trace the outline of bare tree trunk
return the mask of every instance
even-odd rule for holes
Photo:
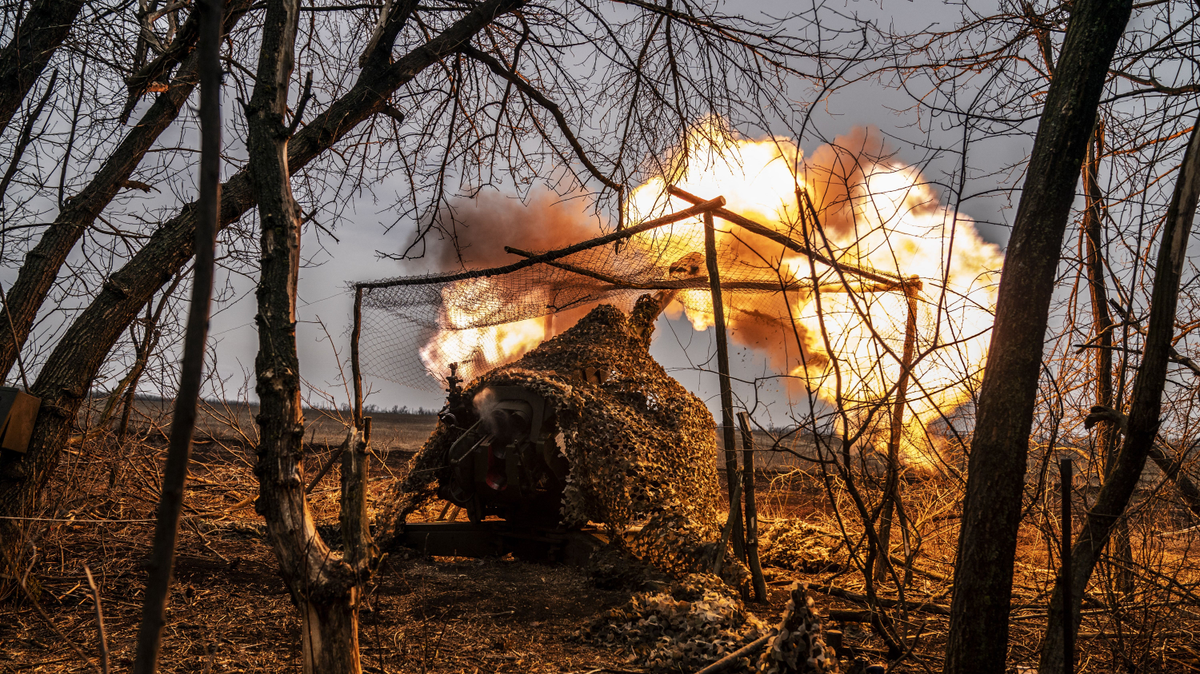
[[[201,137],[198,211],[195,244],[196,253],[191,302],[184,343],[179,389],[175,398],[166,463],[141,621],[139,627],[133,672],[137,674],[153,674],[157,667],[180,518],[203,374],[212,287],[220,191],[221,120],[220,105],[221,70],[219,51],[222,32],[223,0],[199,0],[196,7],[202,34],[197,54],[201,81],[200,111]]]
[[[1062,589],[1056,589],[1051,601],[1050,615],[1039,668],[1042,673],[1062,671],[1064,664],[1063,623],[1065,611],[1070,610],[1072,630],[1077,632],[1081,620],[1080,605],[1092,573],[1111,534],[1133,495],[1148,457],[1152,452],[1160,421],[1161,403],[1171,352],[1180,282],[1187,253],[1187,246],[1200,194],[1200,127],[1199,122],[1192,132],[1163,229],[1163,234],[1158,255],[1143,355],[1134,383],[1127,428],[1120,451],[1111,467],[1072,549],[1071,588],[1071,605],[1064,608]]]
[[[284,579],[300,612],[305,673],[355,673],[360,671],[357,630],[358,592],[356,573],[338,556],[333,555],[315,530],[305,497],[302,470],[304,423],[301,404],[300,370],[295,338],[296,296],[300,259],[301,212],[292,195],[287,160],[288,127],[285,118],[300,0],[268,0],[255,88],[247,109],[249,166],[257,192],[261,233],[261,276],[257,291],[259,351],[255,361],[260,409],[257,419],[261,435],[255,472],[260,481],[259,512],[265,517],[269,537]],[[351,463],[358,457],[357,447],[347,447],[345,455]]]
[[[1063,239],[1078,178],[1109,65],[1131,13],[1131,0],[1080,0],[1075,3],[1054,77],[1048,90],[1000,282],[993,333],[978,404],[958,550],[945,669],[946,674],[1001,674],[1005,671],[1013,569],[1028,448],[1050,302]]]
[[[9,294],[12,328],[6,322],[0,325],[0,377],[12,368],[18,350],[27,338],[38,311],[54,283],[62,266],[77,242],[122,188],[157,139],[175,120],[197,84],[197,62],[194,54],[182,67],[168,89],[159,96],[87,185],[79,194],[66,200],[55,220],[43,233],[37,244],[27,255]],[[227,32],[244,15],[250,4],[247,0],[235,0],[225,23]]]
[[[66,38],[83,5],[83,0],[36,0],[23,20],[15,30],[13,39],[0,52],[0,132],[6,128],[22,102],[45,68],[55,51]]]
[[[1081,228],[1086,250],[1085,264],[1088,278],[1093,315],[1094,340],[1099,347],[1095,353],[1096,404],[1108,408],[1114,407],[1112,347],[1112,331],[1114,327],[1108,305],[1102,233],[1102,195],[1097,177],[1103,138],[1103,122],[1099,120],[1088,148],[1088,157],[1083,166],[1083,181],[1086,198],[1086,207]],[[1122,563],[1115,570],[1119,590],[1126,594],[1133,592],[1132,553],[1127,524],[1122,521],[1118,526],[1117,536],[1113,543],[1115,554]],[[1116,459],[1120,430],[1111,424],[1100,424],[1097,430],[1096,440],[1107,476]]]
[[[32,389],[43,401],[27,453],[0,464],[0,515],[18,515],[32,504],[51,475],[79,407],[95,375],[115,341],[157,289],[180,270],[193,253],[196,204],[190,204],[161,226],[126,264],[107,279],[97,298],[75,318],[43,367]],[[389,58],[394,41],[408,13],[404,7],[395,7],[383,40],[377,45],[377,58],[370,60],[354,86],[302,129],[288,143],[287,169],[293,174],[354,129],[357,124],[383,110],[391,93],[455,50],[500,15],[509,13],[523,5],[523,0],[488,0],[474,7],[437,36],[394,61]],[[255,205],[257,198],[245,168],[222,185],[220,227],[226,227]],[[0,519],[0,546],[20,538],[10,534],[11,520]]]

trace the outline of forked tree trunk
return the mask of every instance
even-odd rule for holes
[[[255,472],[260,482],[259,511],[266,519],[269,538],[289,590],[300,611],[305,673],[356,673],[360,671],[357,635],[357,591],[355,574],[339,555],[333,555],[316,531],[305,498],[301,464],[304,432],[299,365],[295,336],[297,283],[300,261],[301,212],[292,195],[287,160],[288,127],[285,118],[300,0],[267,0],[255,89],[247,107],[249,167],[257,195],[261,235],[261,276],[257,291],[259,349],[255,364],[260,410],[257,419],[261,435]]]
[[[1180,283],[1193,221],[1200,195],[1200,126],[1199,119],[1192,132],[1164,225],[1157,261],[1143,355],[1134,383],[1127,428],[1121,449],[1110,469],[1071,551],[1072,604],[1064,609],[1062,588],[1057,586],[1051,601],[1050,614],[1040,665],[1041,674],[1063,671],[1065,657],[1063,635],[1064,613],[1069,610],[1072,631],[1077,632],[1081,620],[1080,605],[1092,573],[1115,526],[1119,522],[1139,481],[1147,459],[1153,448],[1160,421],[1161,403],[1171,351]]]
[[[1132,0],[1078,0],[1074,5],[1054,77],[1048,89],[1000,281],[994,327],[978,404],[958,549],[945,669],[946,674],[1001,674],[1005,671],[1013,571],[1028,449],[1050,303],[1067,222],[1108,68],[1131,12]]]

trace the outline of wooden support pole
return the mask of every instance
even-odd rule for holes
[[[898,285],[905,282],[893,274],[829,258],[816,251],[809,248],[772,229],[726,209],[722,206],[713,209],[709,212],[733,224],[777,243],[793,251],[820,263],[839,270],[843,273],[860,278],[864,278],[882,284]],[[667,187],[668,194],[698,206],[710,203],[673,185]]]
[[[893,512],[896,508],[899,497],[899,450],[903,433],[904,413],[906,405],[906,395],[914,356],[917,327],[917,295],[919,286],[915,283],[918,279],[914,277],[911,283],[903,285],[907,301],[907,317],[900,371],[890,425],[887,460],[887,473],[882,503],[879,533],[880,549],[877,556],[874,574],[876,580],[885,580],[890,564],[890,540]],[[907,531],[901,532],[907,544]]]
[[[1071,607],[1073,606],[1071,569],[1072,557],[1071,543],[1072,533],[1071,489],[1073,477],[1072,458],[1062,458],[1060,462],[1061,512],[1061,562],[1060,579],[1064,609],[1063,630],[1064,657],[1063,661],[1065,674],[1073,674],[1075,659],[1075,645],[1074,622],[1071,618]]]
[[[343,538],[344,559],[354,571],[356,579],[361,582],[365,579],[374,556],[374,547],[370,531],[366,505],[368,448],[371,434],[371,417],[365,417],[361,428],[350,429],[342,456],[340,524]]]
[[[747,562],[751,573],[756,602],[767,602],[767,590],[758,553],[758,527],[755,497],[754,444],[749,413],[742,411],[737,414],[741,430],[743,447],[743,494],[746,535],[746,550]]]
[[[362,381],[359,356],[359,345],[361,333],[361,310],[363,287],[356,284],[353,311],[353,325],[350,345],[354,400],[353,419],[355,428],[361,431],[363,430],[363,402]]]
[[[723,567],[725,552],[727,550],[733,527],[737,520],[733,516],[732,510],[721,530],[721,536],[717,547],[714,553],[714,557],[712,567],[712,574],[719,576]],[[740,497],[741,482],[739,481],[734,483],[730,489],[731,500],[738,501]]]
[[[704,216],[706,262],[709,278],[716,339],[722,421],[721,431],[724,445],[727,485],[730,498],[729,517],[733,523],[732,530],[733,549],[739,559],[745,561],[744,538],[740,502],[736,499],[734,486],[738,479],[737,453],[734,432],[734,421],[726,329],[715,240],[715,231],[712,214],[705,211]]]

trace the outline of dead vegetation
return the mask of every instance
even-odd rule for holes
[[[648,654],[688,649],[687,628],[704,630],[702,613],[704,593],[674,597],[667,586],[602,588],[583,569],[504,559],[430,558],[396,550],[368,588],[359,633],[366,672],[600,672],[693,671],[700,657],[672,669]],[[29,530],[33,555],[26,579],[31,596],[9,595],[0,607],[0,672],[80,672],[98,669],[96,606],[84,573],[85,564],[97,580],[113,671],[127,669],[131,661],[165,447],[153,434],[120,450],[108,436],[96,437],[71,452]],[[188,487],[161,662],[163,672],[248,672],[292,670],[300,666],[300,624],[253,506],[252,449],[229,437],[197,444]],[[1188,672],[1200,667],[1200,532],[1167,484],[1149,484],[1130,519],[1136,592],[1120,594],[1110,559],[1085,599],[1078,672]],[[858,658],[883,663],[886,647],[873,628],[863,586],[861,530],[842,503],[832,500],[819,473],[770,471],[757,475],[770,604],[745,603],[746,624],[776,625],[795,579],[807,583],[825,629],[843,632],[843,672]],[[904,580],[903,593],[887,582],[878,586],[878,610],[887,615],[908,649],[894,671],[938,671],[948,629],[948,593],[958,529],[959,488],[943,478],[904,485],[915,540],[912,561],[895,560]],[[1056,497],[1045,489],[1028,497],[1014,586],[1010,667],[1035,663],[1056,571]],[[338,468],[336,464],[309,496],[321,535],[337,548]],[[385,456],[372,456],[370,504],[373,513],[388,481],[417,447],[400,441]],[[657,596],[657,608],[680,619],[677,628],[656,627],[654,646],[630,636],[637,627],[629,608]],[[322,465],[330,458],[323,442],[306,445],[308,465]],[[427,420],[395,420],[397,434],[422,435]],[[413,516],[435,518],[443,505],[436,501]],[[1091,492],[1080,489],[1080,510]],[[613,638],[595,636],[606,628]]]

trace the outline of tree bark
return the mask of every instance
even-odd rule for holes
[[[213,281],[215,249],[220,193],[221,116],[220,109],[221,69],[219,50],[223,29],[223,0],[198,0],[195,11],[202,34],[197,56],[201,81],[200,111],[201,141],[198,212],[195,244],[196,250],[191,301],[183,348],[179,389],[175,397],[166,464],[164,470],[152,553],[135,653],[133,674],[154,674],[157,668],[180,519],[203,375]]]
[[[197,63],[194,53],[182,67],[168,89],[160,95],[81,192],[66,201],[55,220],[42,235],[37,244],[27,255],[8,296],[12,320],[12,330],[7,321],[0,324],[0,380],[8,373],[15,361],[17,353],[26,340],[37,313],[55,281],[62,266],[77,242],[118,193],[122,185],[132,174],[158,138],[175,120],[197,84]],[[246,0],[234,0],[224,25],[227,33],[244,14],[251,4]]]
[[[977,410],[977,420],[968,467],[968,478],[958,552],[945,671],[949,674],[1002,674],[1005,670],[1013,569],[1030,432],[1049,308],[1061,247],[1078,177],[1108,68],[1131,12],[1131,0],[1081,0],[1075,4],[1037,132],[1000,283],[994,328]]]
[[[259,348],[255,363],[260,410],[257,419],[261,432],[255,471],[260,487],[257,509],[266,519],[268,535],[284,579],[300,612],[304,672],[360,672],[357,638],[357,583],[352,569],[331,552],[316,531],[305,497],[302,470],[304,425],[298,357],[295,337],[296,297],[300,259],[301,212],[291,193],[287,154],[288,128],[285,118],[300,0],[268,0],[255,87],[247,109],[249,168],[257,197],[261,232],[261,276],[257,291]]]
[[[189,204],[154,233],[140,251],[106,280],[97,298],[76,317],[44,365],[32,389],[43,401],[27,453],[0,463],[0,515],[16,515],[30,508],[57,464],[65,440],[91,382],[117,338],[153,293],[180,270],[193,253],[196,204]],[[476,6],[440,34],[393,63],[389,57],[393,41],[401,26],[393,20],[378,47],[378,58],[370,60],[353,87],[294,136],[288,144],[287,169],[293,174],[350,132],[359,123],[382,110],[392,92],[458,48],[497,17],[519,8],[524,0],[488,0]],[[256,197],[245,168],[223,183],[219,226],[226,227],[255,205]],[[0,546],[20,538],[10,534],[11,520],[0,520]],[[394,16],[404,9],[393,7]]]
[[[1064,608],[1062,589],[1056,589],[1051,601],[1050,615],[1039,668],[1042,673],[1061,671],[1064,663],[1063,624],[1065,611],[1069,611],[1073,631],[1077,632],[1081,620],[1080,603],[1102,551],[1134,492],[1148,457],[1152,452],[1160,421],[1161,403],[1171,351],[1180,282],[1187,253],[1187,247],[1200,193],[1200,123],[1192,131],[1165,223],[1157,261],[1143,355],[1135,380],[1125,436],[1119,453],[1110,469],[1072,549],[1071,588],[1072,604]]]
[[[6,128],[22,102],[45,68],[53,54],[66,38],[83,5],[83,0],[36,0],[8,44],[0,53],[0,133]]]

